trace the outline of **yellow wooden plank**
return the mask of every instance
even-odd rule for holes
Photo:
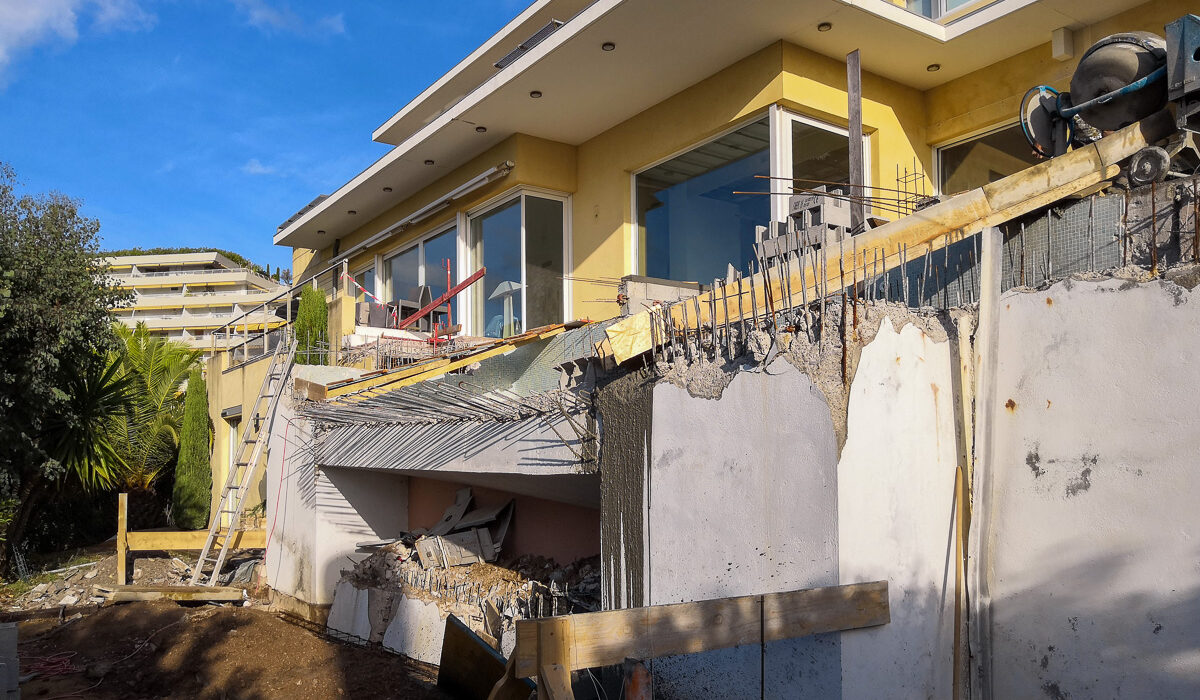
[[[136,531],[127,533],[128,549],[132,551],[190,550],[201,550],[208,535],[208,530],[196,531]],[[235,532],[233,543],[234,548],[255,549],[265,548],[266,534],[264,529],[254,529]]]
[[[118,510],[116,544],[117,553],[116,572],[116,582],[121,585],[127,582],[127,555],[128,551],[127,532],[127,522],[128,498],[126,493],[119,493],[118,498]]]
[[[454,360],[443,359],[433,363],[425,363],[404,369],[408,372],[399,371],[371,379],[366,382],[351,384],[327,390],[328,398],[344,397],[342,401],[354,402],[381,395],[389,391],[421,382],[470,365],[489,358],[506,353],[524,344],[553,337],[565,331],[565,326],[556,326],[542,331],[533,331],[521,336],[516,336],[496,345],[490,346],[483,350]]]
[[[244,589],[236,587],[207,586],[166,586],[154,587],[132,586],[114,586],[108,596],[109,602],[128,602],[158,600],[195,601],[239,601],[244,599]]]
[[[907,248],[909,260],[937,250],[967,234],[972,234],[1087,190],[1117,174],[1117,164],[1147,145],[1169,135],[1175,128],[1169,114],[1162,112],[1088,145],[976,189],[961,193],[933,206],[848,239],[842,251],[823,251],[818,262],[809,259],[788,269],[793,305],[819,297],[819,289],[839,290],[854,279],[854,271],[874,262],[875,251],[881,251],[881,272],[900,266],[900,252]],[[654,342],[649,311],[620,320],[606,329],[614,361],[621,363],[650,350]],[[736,299],[732,291],[721,288],[700,295],[700,323],[733,321],[741,318],[734,303],[726,319],[722,298]],[[773,300],[783,299],[783,284],[772,271],[770,289]],[[676,326],[682,326],[683,314],[681,304],[669,308]],[[759,295],[755,312],[762,314],[767,309],[766,295]],[[760,290],[767,284],[762,272],[753,281]],[[717,298],[716,313],[712,315],[708,301]],[[694,306],[688,324],[696,326]],[[744,315],[752,314],[747,303]]]
[[[886,624],[890,619],[887,581],[833,586],[757,596],[748,596],[518,621],[514,671],[519,678],[535,675],[543,662],[539,648],[545,638],[539,632],[547,625],[570,621],[572,643],[568,670],[611,665],[629,658],[647,659],[670,655],[684,654]]]

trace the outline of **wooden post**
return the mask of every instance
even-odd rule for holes
[[[570,657],[573,645],[572,632],[572,623],[569,617],[555,617],[543,620],[538,626],[538,684],[539,698],[544,697],[548,700],[562,700],[573,699],[570,678],[571,661]]]
[[[847,194],[853,198],[850,203],[851,226],[850,235],[857,235],[865,229],[865,201],[868,194],[865,185],[865,172],[862,117],[862,94],[860,58],[857,48],[846,56],[848,89],[849,149],[849,170],[850,190]]]
[[[127,510],[128,506],[126,493],[119,493],[118,498],[117,531],[116,541],[117,557],[117,564],[116,581],[117,585],[125,585],[127,581]]]

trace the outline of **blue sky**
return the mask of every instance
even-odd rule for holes
[[[390,148],[369,140],[373,130],[522,10],[528,0],[461,0],[454,2],[290,2],[275,0],[0,0],[0,160],[13,166],[26,192],[59,191],[83,201],[84,214],[99,219],[105,248],[172,246],[218,247],[234,250],[261,264],[291,266],[290,250],[270,244],[276,226],[318,194],[334,191]]]

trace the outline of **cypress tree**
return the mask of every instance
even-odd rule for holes
[[[325,353],[318,351],[318,344],[326,341],[328,333],[328,310],[324,292],[307,285],[302,291],[295,326],[296,339],[299,344],[294,361],[298,364],[325,365]]]
[[[206,384],[199,368],[193,368],[188,380],[173,494],[173,512],[176,525],[183,529],[201,530],[207,526],[211,496],[212,477],[209,458],[211,441]]]

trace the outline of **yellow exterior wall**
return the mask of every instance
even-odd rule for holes
[[[586,142],[579,146],[579,186],[573,201],[574,274],[581,278],[614,280],[633,270],[635,216],[632,209],[632,174],[722,132],[742,120],[765,113],[771,104],[780,104],[794,112],[845,128],[849,121],[845,64],[785,42],[776,42]],[[918,91],[864,72],[863,79],[863,129],[870,137],[871,183],[894,188],[896,164],[930,170],[931,152],[925,140],[922,94]],[[596,301],[615,298],[614,286],[576,281],[573,291],[575,317],[605,319],[617,314],[616,302]]]
[[[270,356],[230,371],[223,371],[229,364],[229,353],[221,353],[208,360],[206,378],[209,397],[209,416],[214,429],[214,442],[210,462],[212,477],[212,505],[210,509],[210,522],[217,509],[228,473],[230,446],[229,424],[221,415],[222,411],[233,406],[242,406],[242,420],[236,440],[240,440],[240,434],[253,411],[255,401],[270,363]],[[265,498],[264,470],[261,470],[251,488],[247,503],[247,511],[254,507]]]
[[[617,312],[613,282],[634,270],[635,218],[632,206],[632,174],[707,139],[778,104],[794,112],[844,128],[848,122],[845,64],[782,40],[768,46],[576,147],[516,134],[369,221],[341,241],[342,251],[382,230],[488,168],[509,159],[517,163],[512,173],[456,202],[453,208],[352,257],[351,270],[368,265],[375,254],[395,251],[414,240],[454,222],[457,215],[519,185],[543,187],[571,195],[572,275],[588,280],[572,282],[573,317],[604,320]],[[869,142],[869,175],[872,186],[896,188],[898,171],[921,170],[926,191],[933,193],[934,146],[1013,121],[1021,95],[1030,87],[1044,82],[1065,89],[1079,57],[1094,40],[1113,32],[1141,29],[1162,33],[1162,25],[1188,11],[1183,0],[1159,0],[1074,32],[1076,59],[1061,63],[1050,58],[1050,27],[1046,31],[1047,43],[924,92],[864,71],[863,78],[863,123]],[[293,256],[296,269],[321,269],[331,257],[332,246],[316,253],[298,248]],[[895,215],[878,210],[877,214],[893,219]]]
[[[1056,61],[1051,54],[1050,33],[1056,27],[1045,27],[1046,43],[1018,54],[929,90],[925,94],[928,142],[937,145],[972,135],[982,130],[1015,122],[1021,98],[1028,89],[1040,84],[1047,84],[1061,90],[1069,89],[1070,78],[1084,52],[1099,39],[1115,33],[1134,31],[1147,31],[1163,36],[1165,24],[1187,13],[1196,11],[1195,4],[1180,0],[1156,0],[1097,23],[1074,31],[1074,57],[1067,61]]]

